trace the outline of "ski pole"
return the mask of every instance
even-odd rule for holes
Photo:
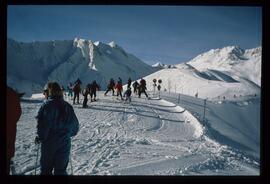
[[[69,158],[71,169],[71,175],[73,175],[73,169],[71,156],[72,150],[72,137],[71,139],[71,146]]]
[[[37,164],[38,160],[39,152],[40,145],[38,143],[37,154],[35,166],[35,174],[36,176]]]

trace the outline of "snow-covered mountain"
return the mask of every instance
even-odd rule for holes
[[[224,98],[232,98],[234,95],[239,96],[260,94],[261,76],[261,47],[247,50],[244,50],[237,46],[231,46],[220,49],[213,49],[198,56],[188,62],[175,65],[178,68],[172,69],[164,69],[156,72],[146,77],[145,78],[148,84],[150,90],[152,90],[152,82],[154,78],[158,79],[162,79],[162,90],[166,89],[173,92],[186,94],[194,96],[197,92],[199,97],[204,98]]]
[[[152,65],[152,67],[160,69],[169,68],[177,68],[173,65],[167,65],[160,62],[156,62],[158,63]]]
[[[127,82],[128,77],[135,79],[148,75],[158,70],[145,63],[133,55],[128,53],[122,48],[114,42],[107,44],[76,38],[73,40],[39,42],[39,41],[28,43],[18,42],[8,38],[7,45],[7,84],[21,92],[25,92],[28,96],[34,93],[40,92],[47,81],[57,81],[65,87],[69,81],[73,82],[78,78],[80,78],[84,85],[94,80],[95,80],[101,85],[102,89],[105,89],[107,81],[111,78],[117,79],[118,77],[122,77],[123,83]]]
[[[260,66],[261,48],[245,50],[235,47],[231,50],[227,47],[213,54],[213,50],[203,54],[186,63],[180,64],[175,68],[162,69],[145,77],[148,90],[151,90],[152,79],[162,79],[162,92],[158,96],[156,92],[147,92],[151,98],[143,96],[139,98],[132,92],[131,102],[123,101],[110,94],[104,97],[104,91],[97,91],[98,100],[94,102],[88,102],[89,108],[81,108],[81,105],[73,104],[70,97],[64,96],[65,100],[72,105],[80,124],[79,133],[72,139],[71,146],[70,159],[67,172],[72,175],[208,175],[227,175],[247,175],[256,176],[260,175],[260,80],[260,69],[253,69]],[[20,48],[19,43],[14,42],[12,46],[14,54],[8,57],[17,57],[8,64],[9,73],[8,78],[11,82],[25,80],[22,85],[31,85],[50,78],[65,79],[67,71],[75,69],[79,76],[85,71],[86,78],[90,75],[103,77],[109,69],[103,67],[119,65],[120,69],[123,64],[117,62],[104,54],[118,58],[122,58],[124,50],[112,42],[108,45],[98,42],[93,43],[85,40],[75,40],[72,42],[64,41],[53,46],[58,48],[52,49],[44,44],[35,43],[33,48],[29,43]],[[32,175],[40,172],[40,163],[35,161],[40,159],[40,150],[33,142],[36,136],[36,123],[33,119],[44,100],[44,95],[35,93],[31,98],[23,97],[21,101],[22,113],[17,128],[14,162],[11,168],[13,175]],[[217,96],[226,97],[224,104],[221,100],[214,101]],[[30,64],[25,58],[36,58]],[[139,70],[141,65],[131,64]],[[15,62],[25,62],[26,66],[22,64],[14,63]],[[192,97],[197,92],[199,98]],[[38,72],[38,77],[32,77]],[[211,100],[200,99],[206,97]],[[43,53],[48,53],[45,58]],[[15,75],[18,79],[13,79]],[[237,94],[237,98],[232,97]],[[89,69],[92,73],[88,74]]]
[[[227,72],[232,75],[235,74],[239,76],[243,77],[255,83],[260,86],[261,84],[261,46],[253,49],[244,50],[237,46],[229,46],[221,49],[213,49],[200,55],[196,57],[187,63],[195,68],[200,71],[206,71],[211,69],[214,70],[223,71]]]

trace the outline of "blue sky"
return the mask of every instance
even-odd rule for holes
[[[190,60],[203,52],[213,49],[231,45],[237,45],[244,49],[247,49],[261,46],[262,40],[262,7],[235,6],[161,6],[107,5],[85,5],[81,6],[77,5],[14,5],[8,6],[7,25],[7,36],[16,40],[25,42],[38,41],[61,40],[73,40],[75,37],[108,43],[114,41],[126,50],[149,64],[153,64],[157,62],[162,62],[168,64],[175,64]]]

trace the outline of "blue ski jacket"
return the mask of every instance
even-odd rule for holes
[[[36,117],[37,121],[37,133],[41,143],[43,143],[50,139],[56,138],[60,136],[63,137],[63,136],[69,138],[76,135],[79,129],[79,123],[77,118],[74,112],[73,108],[70,104],[63,100],[63,97],[59,96],[56,96],[52,97],[48,97],[48,99],[44,102],[40,108]]]

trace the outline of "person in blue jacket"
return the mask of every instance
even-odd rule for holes
[[[64,100],[62,95],[61,88],[58,83],[54,82],[49,82],[46,86],[44,90],[44,94],[46,99],[40,108],[36,117],[37,121],[37,133],[38,135],[35,140],[36,144],[41,143],[41,156],[40,160],[41,170],[41,175],[52,175],[52,171],[54,170],[54,175],[67,175],[66,169],[68,165],[71,146],[71,137],[76,135],[79,129],[79,123],[72,106]]]
[[[131,87],[128,87],[123,96],[127,98],[125,100],[127,101],[128,100],[130,104],[131,100],[131,96],[132,90],[131,92]]]

